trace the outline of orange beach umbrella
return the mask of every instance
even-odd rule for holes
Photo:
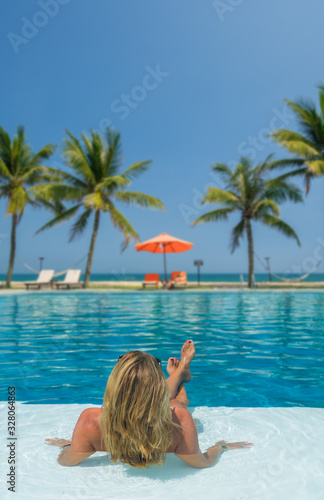
[[[163,253],[164,257],[164,268],[165,280],[167,279],[166,260],[166,253],[174,253],[183,252],[188,250],[192,248],[193,243],[188,242],[172,236],[167,233],[163,233],[155,237],[144,242],[137,244],[135,247],[137,251],[148,251],[154,253]]]

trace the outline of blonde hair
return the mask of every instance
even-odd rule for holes
[[[102,438],[113,463],[119,461],[137,468],[147,468],[150,464],[157,465],[162,465],[166,457],[166,452],[173,440],[173,430],[175,426],[172,421],[172,414],[169,401],[169,390],[161,368],[153,356],[139,351],[133,351],[124,355],[116,364],[107,382],[103,403],[103,411],[101,419],[101,428]]]

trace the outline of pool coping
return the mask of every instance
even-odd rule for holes
[[[324,289],[320,288],[277,288],[273,289],[261,288],[250,289],[244,288],[218,288],[216,287],[212,289],[175,289],[171,290],[161,289],[157,290],[129,289],[103,288],[98,288],[94,289],[90,288],[85,289],[61,290],[46,289],[40,290],[5,289],[0,290],[0,296],[29,295],[40,295],[49,294],[53,295],[72,294],[94,294],[98,293],[103,294],[138,294],[142,292],[143,296],[152,294],[156,295],[165,294],[177,295],[182,294],[220,294],[225,293],[248,294],[281,293],[294,293],[298,294],[303,293],[324,293]]]

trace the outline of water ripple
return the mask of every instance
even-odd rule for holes
[[[141,349],[156,355],[162,359],[165,368],[168,357],[178,354],[184,339],[191,338],[196,342],[197,354],[193,362],[193,374],[189,395],[192,405],[227,406],[304,406],[323,407],[324,371],[324,294],[320,292],[247,293],[233,292],[211,293],[162,292],[130,293],[64,293],[38,293],[0,296],[1,327],[0,378],[6,384],[17,385],[18,399],[31,402],[44,401],[101,403],[106,380],[119,355],[133,349]]]

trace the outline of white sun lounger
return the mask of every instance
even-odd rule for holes
[[[64,280],[60,282],[55,282],[57,289],[64,288],[70,289],[74,287],[81,287],[82,285],[83,284],[79,281],[81,276],[81,270],[68,269],[66,273]]]
[[[54,275],[54,270],[41,270],[37,279],[34,281],[25,282],[24,284],[25,284],[27,290],[32,287],[35,287],[39,289],[46,286],[52,286],[52,279]]]

